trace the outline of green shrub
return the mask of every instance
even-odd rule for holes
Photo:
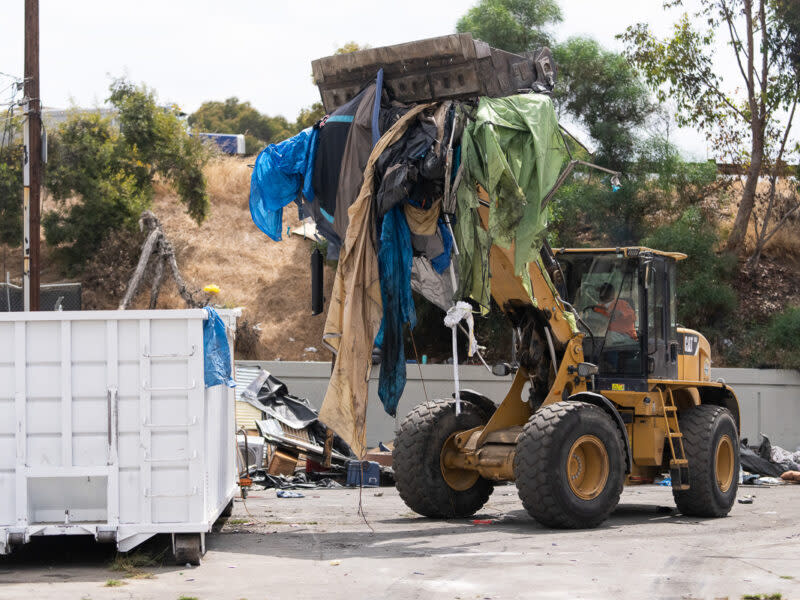
[[[800,337],[800,307],[790,307],[772,316],[767,326],[765,334],[767,349],[775,358],[776,365],[783,368],[800,369],[800,348],[797,341]]]
[[[141,213],[152,201],[154,179],[158,177],[174,186],[189,215],[199,224],[208,212],[208,201],[202,169],[209,156],[201,141],[190,137],[184,129],[175,109],[157,106],[154,92],[142,86],[136,86],[124,80],[116,80],[111,87],[110,103],[119,111],[113,120],[94,113],[74,113],[51,137],[45,183],[48,190],[59,203],[57,209],[44,214],[43,225],[48,244],[55,246],[68,271],[82,265],[96,252],[104,238],[111,232],[125,228],[132,229]]]
[[[15,246],[21,245],[23,233],[22,221],[23,195],[23,176],[22,172],[23,158],[23,150],[21,145],[7,141],[5,147],[0,148],[0,243]],[[9,134],[13,136],[13,132]]]
[[[678,251],[687,254],[687,259],[679,263],[677,281],[678,315],[679,322],[686,326],[702,330],[709,330],[712,334],[719,330],[721,322],[737,307],[737,297],[729,282],[736,264],[735,257],[717,255],[715,248],[718,242],[718,235],[713,226],[706,222],[698,208],[693,207],[686,210],[679,220],[656,230],[653,234],[642,240],[642,245],[665,251]]]

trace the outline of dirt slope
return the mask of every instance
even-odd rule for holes
[[[312,242],[294,235],[285,236],[286,228],[298,225],[297,212],[293,204],[284,210],[284,241],[273,242],[253,224],[249,210],[249,188],[251,171],[247,160],[226,158],[215,161],[206,170],[211,202],[210,216],[199,227],[186,215],[176,195],[166,188],[159,188],[152,210],[162,222],[166,234],[175,247],[179,266],[185,279],[198,289],[214,283],[222,290],[212,302],[225,307],[242,307],[244,320],[258,332],[261,344],[253,357],[261,359],[304,360],[330,360],[330,353],[322,348],[321,339],[325,314],[311,317],[310,302],[310,256],[313,249]],[[159,302],[161,308],[178,308],[183,304],[172,285]],[[325,273],[326,300],[330,295],[334,272],[326,266]],[[147,303],[147,294],[140,294],[139,303]],[[316,353],[303,351],[310,347],[318,348]]]

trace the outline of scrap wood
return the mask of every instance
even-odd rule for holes
[[[268,442],[280,446],[291,448],[314,456],[323,457],[324,453],[324,448],[313,443],[304,441],[290,437],[289,436],[268,430],[266,425],[263,425],[268,421],[258,421],[256,424],[262,437]],[[338,461],[343,462],[351,459],[345,456],[334,450],[333,450],[330,455]]]

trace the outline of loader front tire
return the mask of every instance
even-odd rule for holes
[[[443,467],[441,457],[443,448],[453,434],[483,425],[486,421],[485,414],[473,404],[462,400],[460,416],[455,415],[455,400],[434,400],[418,405],[403,420],[396,436],[393,454],[393,466],[396,485],[401,497],[408,507],[419,514],[433,518],[456,518],[471,516],[485,504],[493,490],[492,482],[481,477],[475,472],[463,472],[457,489],[448,484],[442,471]]]
[[[598,407],[584,402],[565,401],[551,404],[540,409],[531,416],[518,440],[513,465],[519,496],[529,514],[540,523],[548,527],[574,529],[595,527],[605,521],[618,504],[624,483],[626,462],[622,434],[608,414]]]
[[[701,405],[679,412],[678,418],[686,456],[688,463],[690,488],[686,490],[673,489],[673,495],[679,511],[686,516],[703,517],[725,517],[731,509],[737,494],[740,463],[738,435],[735,422],[729,410],[715,405]]]

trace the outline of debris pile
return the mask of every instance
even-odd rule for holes
[[[800,447],[794,452],[790,452],[778,446],[772,444],[767,436],[761,434],[762,440],[758,446],[749,446],[747,438],[742,439],[740,443],[740,453],[741,467],[743,471],[742,483],[754,485],[773,485],[787,483],[800,483]]]
[[[530,295],[527,265],[537,260],[546,223],[546,204],[561,181],[559,177],[570,153],[550,99],[555,75],[549,50],[524,58],[499,51],[461,34],[315,60],[313,70],[328,116],[291,139],[265,148],[256,159],[251,184],[250,210],[255,224],[274,241],[282,239],[282,209],[294,201],[301,216],[312,219],[329,257],[339,261],[323,337],[324,343],[337,355],[320,417],[363,458],[366,451],[365,429],[367,389],[373,346],[382,349],[378,394],[387,413],[394,417],[407,378],[403,328],[417,323],[412,289],[446,311],[460,300],[471,300],[474,311],[487,312],[490,304],[489,249],[494,244],[512,250],[512,268]]]
[[[393,483],[390,450],[381,444],[369,452],[365,461],[358,461],[347,443],[319,421],[317,413],[306,399],[291,395],[284,383],[262,369],[242,394],[242,399],[258,410],[262,417],[254,423],[260,435],[238,435],[242,474],[254,484],[276,489],[333,488],[348,486],[368,486]]]

